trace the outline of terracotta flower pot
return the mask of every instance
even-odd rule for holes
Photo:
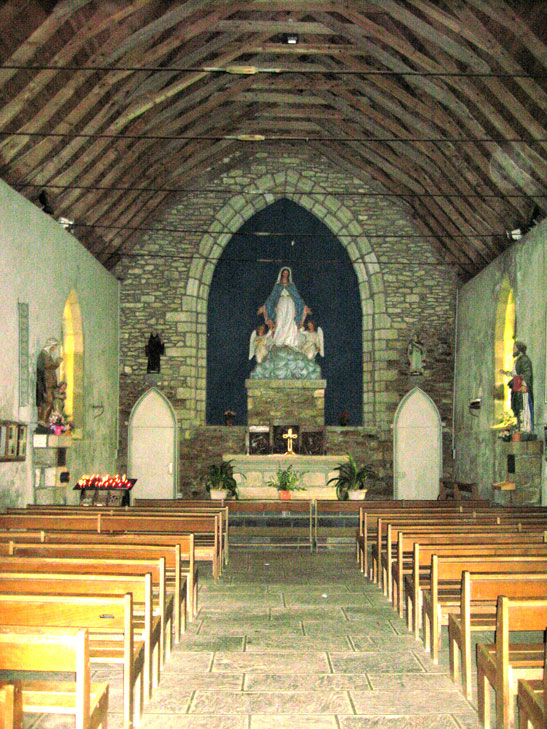
[[[282,500],[290,500],[291,498],[291,492],[289,491],[285,491],[281,490],[277,493],[279,493],[279,498]]]

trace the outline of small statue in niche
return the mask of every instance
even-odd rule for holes
[[[425,349],[422,341],[420,337],[417,333],[414,333],[412,338],[408,345],[407,352],[410,366],[409,370],[411,375],[424,375],[425,355]]]
[[[160,373],[161,355],[165,354],[165,346],[157,332],[158,331],[152,331],[149,337],[148,342],[145,348],[145,352],[148,360],[147,365],[147,373]]]
[[[526,353],[527,345],[520,341],[515,341],[513,348],[514,366],[512,372],[501,370],[502,373],[511,378],[507,385],[511,390],[511,409],[514,415],[517,419],[519,431],[528,432],[532,432],[534,428],[533,372],[533,368],[531,360]]]
[[[42,428],[49,429],[49,419],[53,410],[55,395],[58,389],[57,370],[63,359],[59,351],[59,343],[56,339],[50,338],[38,356],[36,371],[36,403],[38,414],[38,425]]]

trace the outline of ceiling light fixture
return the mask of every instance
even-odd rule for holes
[[[299,38],[298,34],[294,33],[288,33],[284,35],[284,42],[289,45],[294,45],[298,44],[299,40]]]

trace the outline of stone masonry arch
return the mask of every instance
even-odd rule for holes
[[[188,278],[182,292],[182,312],[181,333],[191,337],[206,331],[207,309],[209,290],[216,264],[229,240],[249,218],[282,197],[289,199],[300,205],[324,223],[344,246],[349,256],[358,280],[361,301],[363,342],[362,347],[363,396],[362,409],[364,427],[386,429],[377,407],[382,403],[385,380],[381,374],[386,365],[385,354],[388,348],[391,323],[386,311],[386,300],[382,273],[374,251],[355,215],[338,199],[304,173],[290,170],[274,174],[266,174],[252,181],[247,187],[253,190],[260,189],[264,194],[246,196],[245,191],[230,198],[216,214],[191,261]],[[206,336],[196,336],[197,345],[191,366],[186,368],[186,388],[195,394],[188,409],[180,414],[183,427],[205,425],[206,379]],[[269,191],[283,189],[283,194],[274,194]],[[308,192],[294,192],[301,189]]]

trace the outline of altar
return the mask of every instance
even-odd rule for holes
[[[240,499],[279,499],[278,489],[266,485],[279,469],[284,469],[291,465],[294,471],[302,475],[301,485],[305,490],[291,492],[291,499],[336,499],[335,487],[326,484],[330,479],[338,475],[337,466],[344,462],[348,461],[348,456],[342,455],[319,456],[301,455],[285,455],[281,454],[259,455],[224,454],[223,461],[232,461],[234,476],[238,486],[238,491]]]

